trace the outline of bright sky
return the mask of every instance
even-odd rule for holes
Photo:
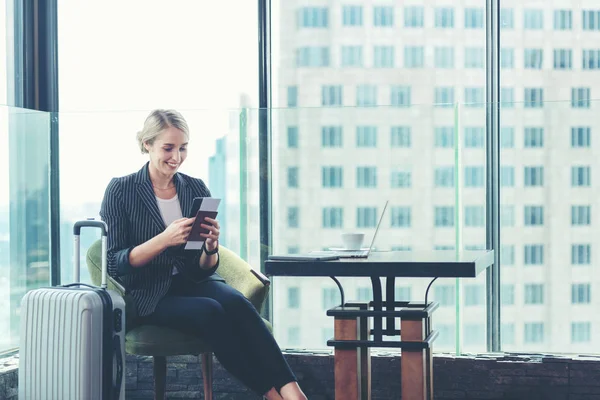
[[[258,80],[257,2],[248,0],[214,1],[182,0],[106,0],[100,1],[58,0],[60,128],[60,155],[61,205],[66,206],[100,201],[109,178],[135,172],[147,159],[140,155],[135,140],[135,133],[141,129],[148,111],[154,108],[177,108],[187,118],[191,128],[190,153],[181,171],[204,179],[208,179],[208,157],[214,153],[216,139],[227,133],[230,119],[236,113],[241,93],[247,93],[256,108]],[[0,103],[6,103],[5,0],[0,0],[0,56],[3,61],[0,67]],[[0,171],[0,192],[8,186],[8,175],[3,167]],[[0,120],[0,147],[7,147],[6,129]],[[0,196],[0,205],[5,201],[4,196]],[[2,151],[0,159],[6,159]]]

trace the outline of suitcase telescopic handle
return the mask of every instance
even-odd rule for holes
[[[91,219],[76,221],[73,230],[74,236],[74,273],[73,277],[75,282],[80,282],[80,238],[81,228],[87,227],[100,228],[102,232],[101,243],[101,260],[102,264],[101,281],[101,287],[105,289],[107,288],[108,271],[107,260],[107,238],[108,228],[107,224],[103,221],[90,218]]]

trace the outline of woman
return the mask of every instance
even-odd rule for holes
[[[180,113],[172,110],[155,110],[147,117],[142,131],[136,135],[142,153],[149,154],[149,162],[139,171],[130,175],[112,179],[107,188],[101,207],[100,216],[108,225],[108,266],[110,275],[120,280],[134,299],[142,323],[167,326],[200,335],[210,343],[217,358],[229,372],[258,394],[270,399],[306,399],[274,339],[266,327],[257,311],[245,297],[226,283],[216,272],[219,263],[218,242],[220,233],[218,220],[207,218],[202,226],[208,230],[201,250],[184,250],[183,247],[195,218],[184,218],[190,213],[194,197],[210,197],[210,192],[202,180],[176,172],[186,158],[189,135],[187,123]]]

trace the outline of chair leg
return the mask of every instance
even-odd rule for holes
[[[213,400],[212,382],[213,376],[213,365],[212,352],[206,352],[202,354],[202,372],[203,376],[204,396],[204,400]]]
[[[166,380],[167,370],[166,357],[162,356],[154,356],[153,359],[154,384],[155,400],[166,400]]]

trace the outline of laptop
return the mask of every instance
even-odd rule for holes
[[[333,250],[335,254],[341,258],[367,258],[372,250],[385,213],[389,202],[389,200],[387,200],[384,206],[383,210],[381,214],[375,231],[369,247],[367,249],[355,250]]]

